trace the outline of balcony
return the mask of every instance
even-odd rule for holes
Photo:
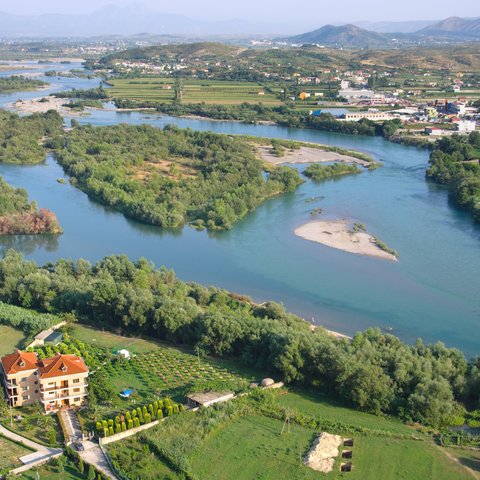
[[[64,395],[57,395],[49,397],[43,397],[40,399],[41,403],[45,404],[49,404],[49,402],[59,400],[67,400],[75,398],[84,397],[88,396],[88,392],[84,391],[85,392],[74,393],[76,394]]]
[[[80,384],[73,384],[65,386],[64,386],[42,387],[44,386],[40,385],[40,391],[44,393],[47,392],[59,391],[68,390],[74,388],[79,388],[88,387],[88,383],[84,382],[86,383]]]

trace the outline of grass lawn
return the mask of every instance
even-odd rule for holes
[[[260,416],[247,416],[234,421],[207,439],[197,450],[190,460],[191,465],[198,478],[213,480],[233,479],[237,480],[266,479],[314,479],[325,478],[323,475],[304,466],[301,460],[310,447],[315,434],[311,430],[295,425],[291,425],[291,432],[280,435],[283,422]]]
[[[412,435],[415,431],[410,427],[399,422],[399,421],[377,416],[352,409],[342,405],[327,397],[317,393],[291,391],[287,394],[277,396],[277,402],[282,405],[286,406],[312,416],[320,416],[329,420],[342,422],[348,424],[352,424],[367,428],[381,430],[408,435]]]
[[[13,352],[15,348],[18,348],[22,346],[22,342],[25,340],[25,336],[22,331],[13,328],[9,326],[4,325],[0,325],[0,357]]]
[[[159,479],[166,480],[180,480],[180,477],[159,458],[145,449],[146,445],[140,443],[134,438],[130,438],[119,442],[113,443],[108,446],[108,452],[117,471],[121,473],[124,472],[124,476],[127,477],[126,472],[128,472],[128,478],[147,480],[155,480]]]
[[[54,447],[61,447],[63,444],[63,435],[56,415],[50,416],[46,416],[33,407],[29,406],[28,407],[14,408],[14,414],[23,416],[23,420],[19,421],[14,420],[12,426],[9,422],[5,424],[5,427],[25,437],[50,447],[50,438],[49,431],[55,431],[55,443]]]
[[[356,437],[353,449],[353,470],[347,477],[360,480],[378,479],[387,480],[428,480],[471,480],[472,476],[465,468],[449,459],[441,449],[429,441],[401,440],[382,437],[368,436],[370,437]]]
[[[160,344],[152,340],[139,338],[125,337],[111,332],[98,330],[79,324],[71,325],[71,336],[74,337],[83,342],[93,344],[111,350],[127,349],[132,353],[140,354],[160,350]]]
[[[0,475],[5,472],[11,469],[22,465],[18,458],[33,452],[25,447],[19,445],[0,435]]]
[[[31,470],[24,473],[18,477],[15,477],[21,480],[36,480],[40,477],[40,480],[85,480],[87,474],[82,475],[74,465],[68,460],[63,472],[58,467],[48,464],[41,467],[37,469],[39,477],[36,476],[35,470]]]

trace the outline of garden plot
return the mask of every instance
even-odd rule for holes
[[[109,363],[102,367],[102,371],[108,378],[112,386],[119,392],[125,389],[133,389],[142,401],[167,394],[176,397],[185,395],[188,389],[195,385],[208,383],[214,385],[240,385],[245,378],[236,370],[219,365],[212,361],[204,359],[199,361],[195,356],[169,349],[135,355],[129,360],[119,360]]]

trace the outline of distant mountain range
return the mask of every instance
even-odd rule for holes
[[[260,21],[254,22],[238,19],[219,21],[198,20],[182,15],[163,13],[147,8],[136,5],[121,7],[114,5],[109,5],[89,14],[63,14],[19,15],[0,12],[0,37],[85,37],[118,35],[129,36],[143,33],[156,34],[172,34],[193,37],[203,35],[217,35],[228,34],[232,36],[279,32],[284,31],[285,25],[275,25]]]
[[[123,7],[109,5],[89,14],[62,14],[20,15],[0,12],[0,38],[23,37],[109,37],[113,36],[130,37],[143,34],[147,37],[172,35],[176,38],[195,39],[222,36],[232,38],[238,37],[249,38],[260,35],[266,38],[274,38],[275,31],[287,35],[299,30],[298,25],[302,22],[311,22],[313,18],[303,19],[296,17],[286,24],[263,21],[251,21],[235,19],[221,21],[193,19],[185,15],[163,13],[138,5]],[[357,46],[386,46],[395,39],[406,42],[411,41],[434,40],[438,38],[454,41],[480,39],[480,18],[466,18],[452,17],[442,21],[382,22],[358,22],[346,25],[328,25],[310,32],[285,38],[291,43],[318,43],[328,45]]]
[[[327,25],[316,30],[299,35],[293,36],[286,39],[291,43],[309,43],[331,45],[344,45],[373,46],[384,45],[388,40],[384,34],[367,30],[352,24],[339,26]]]
[[[462,41],[480,40],[480,18],[466,19],[458,17],[451,17],[439,22],[429,24],[413,32],[387,32],[381,33],[376,31],[368,30],[357,25],[349,24],[340,26],[326,25],[316,30],[284,39],[291,43],[301,44],[306,43],[343,46],[386,46],[400,41],[407,42],[416,42],[441,40]],[[404,31],[407,25],[403,24]]]

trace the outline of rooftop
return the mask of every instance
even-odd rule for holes
[[[32,352],[24,352],[17,350],[13,353],[5,356],[1,358],[2,365],[5,373],[8,374],[13,374],[25,371],[36,370],[37,368],[37,357],[36,353]]]

